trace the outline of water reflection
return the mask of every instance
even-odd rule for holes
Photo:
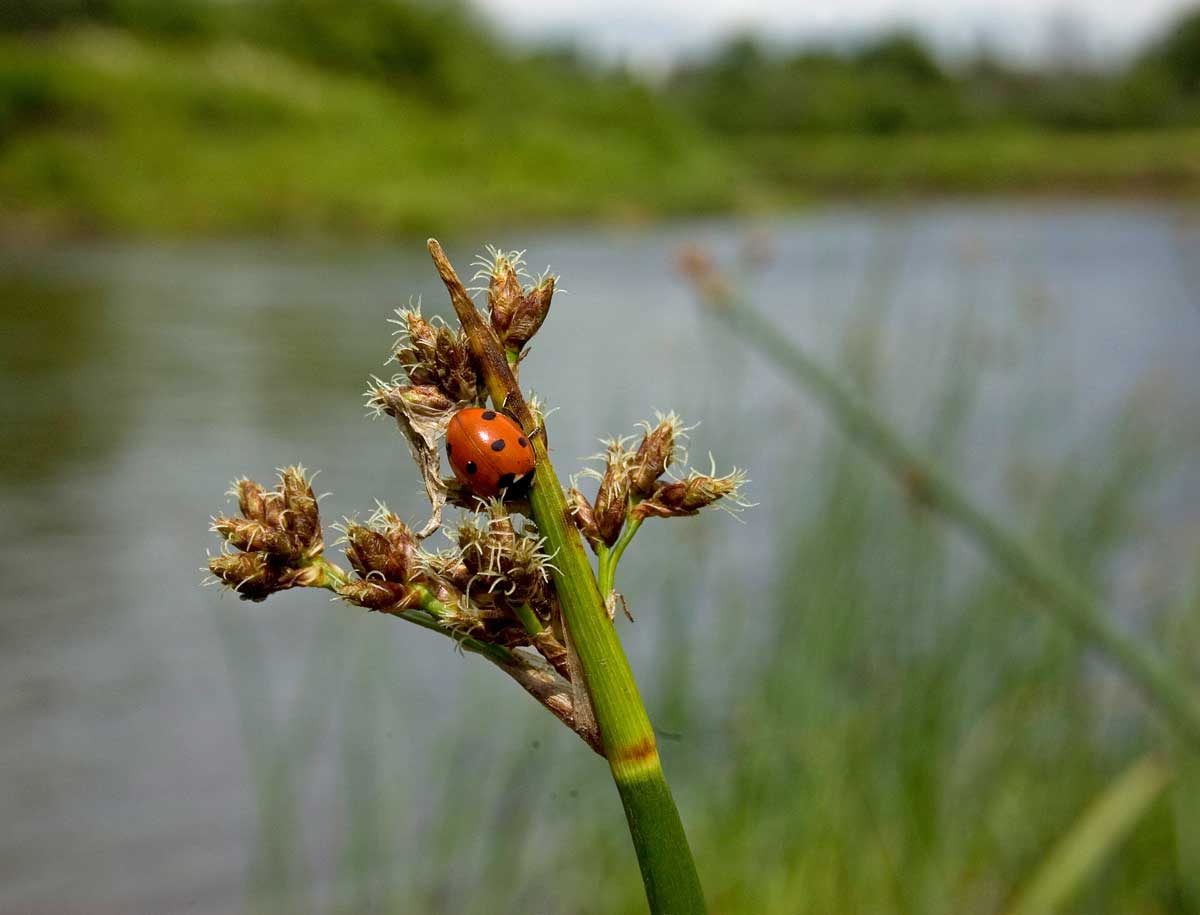
[[[110,391],[110,397],[102,397],[97,381],[112,382],[112,377],[97,378],[120,345],[124,328],[107,319],[104,290],[95,286],[47,284],[45,279],[17,273],[0,277],[0,301],[5,302],[5,332],[0,337],[0,354],[5,392],[5,425],[12,442],[20,441],[20,447],[5,447],[0,454],[0,467],[6,480],[26,485],[57,476],[64,462],[89,462],[120,447],[123,430],[129,421],[120,408],[130,401],[125,391]]]

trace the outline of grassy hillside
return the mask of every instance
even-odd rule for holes
[[[621,73],[588,70],[570,55],[519,55],[465,32],[451,49],[409,28],[388,32],[407,36],[408,44],[381,43],[370,30],[331,34],[319,19],[305,27],[302,15],[291,31],[241,26],[183,36],[77,22],[49,30],[0,33],[0,231],[10,236],[429,233],[554,220],[628,221],[673,214],[784,207],[822,193],[1091,191],[1195,193],[1200,186],[1200,131],[1184,126],[1096,130],[1013,123],[912,128],[897,132],[800,131],[740,132],[717,129],[670,91],[657,92]]]
[[[361,76],[338,75],[241,41],[162,46],[119,31],[88,28],[31,39],[7,39],[0,48],[0,219],[53,232],[181,233],[260,232],[425,232],[467,225],[550,219],[627,217],[728,207],[736,201],[730,160],[636,86],[597,87],[574,108],[530,108],[502,89],[469,105],[447,104]]]

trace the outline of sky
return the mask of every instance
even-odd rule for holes
[[[891,27],[914,27],[948,55],[970,51],[983,44],[1017,59],[1042,62],[1067,44],[1097,61],[1121,57],[1153,35],[1197,0],[914,0],[838,0],[834,3],[781,2],[774,0],[474,0],[486,17],[510,35],[525,40],[569,40],[608,59],[624,60],[637,67],[652,70],[665,66],[682,53],[703,48],[733,31],[749,30],[777,40],[841,40]]]

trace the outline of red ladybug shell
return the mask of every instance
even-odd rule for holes
[[[453,416],[447,428],[446,452],[456,477],[476,494],[489,499],[520,482],[526,481],[535,467],[534,451],[520,427],[506,415],[488,409],[468,408],[460,411]]]

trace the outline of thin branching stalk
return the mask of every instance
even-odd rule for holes
[[[619,537],[612,547],[601,546],[598,551],[598,580],[601,593],[606,601],[614,591],[616,570],[622,556],[642,524],[640,519],[632,518],[626,524]],[[635,500],[631,500],[631,507],[635,504]]]
[[[1048,613],[1107,659],[1117,671],[1131,681],[1196,750],[1200,750],[1200,707],[1194,690],[1165,665],[1115,626],[1083,584],[1059,565],[1040,558],[1032,548],[998,524],[979,508],[946,476],[917,454],[888,423],[803,349],[787,339],[778,326],[744,302],[711,268],[701,271],[689,270],[713,312],[741,338],[766,356],[812,394],[844,433],[891,472],[914,500],[957,526],[992,562],[1019,582]]]
[[[655,913],[696,913],[705,911],[705,902],[688,843],[658,755],[654,734],[621,643],[609,618],[580,535],[573,522],[561,485],[548,456],[545,438],[521,392],[502,344],[484,321],[437,241],[430,239],[429,250],[450,297],[494,405],[515,417],[535,449],[536,471],[529,499],[534,519],[553,557],[552,573],[571,647],[577,656],[600,730],[602,745],[625,810],[651,910]]]
[[[568,727],[575,732],[599,754],[603,754],[598,733],[578,722],[571,692],[550,666],[528,654],[512,651],[505,647],[480,640],[455,630],[442,621],[449,615],[449,610],[425,586],[413,585],[411,589],[416,606],[411,608],[394,608],[384,612],[452,639],[462,650],[484,657],[509,676]],[[312,564],[321,571],[323,582],[318,585],[336,593],[336,585],[347,583],[350,579],[344,569],[320,557]],[[525,626],[541,631],[533,613],[526,608],[529,619]]]

